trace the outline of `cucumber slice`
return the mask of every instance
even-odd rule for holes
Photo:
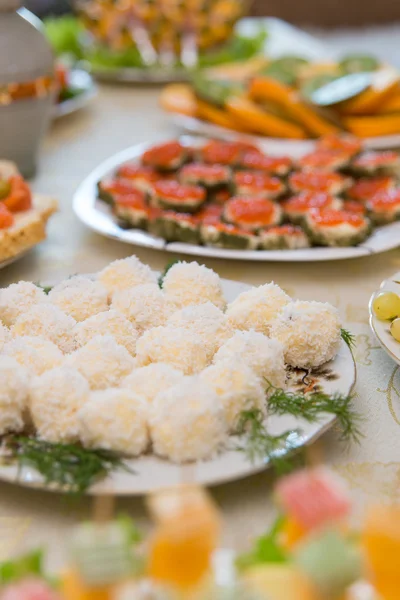
[[[284,55],[278,59],[274,60],[271,64],[293,72],[297,72],[300,68],[308,64],[311,62],[303,57],[293,55]]]
[[[192,78],[192,84],[195,92],[198,97],[218,107],[223,108],[227,100],[232,96],[238,95],[242,93],[244,89],[242,85],[226,80],[212,80],[204,78],[203,76],[198,75]]]
[[[297,77],[294,71],[272,63],[265,68],[259,74],[269,77],[289,86],[295,85],[297,81]]]
[[[380,62],[374,57],[370,55],[356,54],[352,54],[344,57],[339,63],[339,67],[342,72],[348,74],[353,73],[368,72],[372,72],[377,70],[380,66]]]

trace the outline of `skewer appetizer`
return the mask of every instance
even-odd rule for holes
[[[364,152],[359,140],[349,137],[328,136],[319,141],[315,152],[296,161],[285,157],[272,157],[248,142],[207,141],[198,148],[189,148],[176,140],[148,148],[137,163],[123,164],[109,177],[98,182],[98,198],[108,204],[122,227],[142,229],[167,241],[245,250],[301,249],[311,246],[356,246],[368,238],[373,227],[393,222],[400,217],[398,154],[391,152]],[[282,225],[284,230],[275,230]]]

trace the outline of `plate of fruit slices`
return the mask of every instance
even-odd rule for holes
[[[94,494],[135,495],[181,483],[216,484],[245,477],[268,467],[275,455],[280,458],[316,439],[334,424],[338,413],[346,414],[348,432],[356,429],[351,404],[356,375],[355,364],[335,307],[322,303],[294,302],[274,283],[254,288],[242,283],[220,279],[216,273],[196,263],[179,263],[171,267],[158,288],[158,275],[133,257],[112,263],[93,276],[76,276],[54,285],[47,298],[39,287],[23,281],[0,291],[0,309],[3,325],[1,329],[0,374],[5,374],[15,404],[3,406],[7,417],[1,445],[0,479],[25,486],[60,491],[71,479],[71,455],[84,469],[82,476],[85,482],[99,450],[116,452],[130,469],[115,468],[102,471],[103,478],[78,489]],[[277,319],[275,339],[254,330],[263,313],[263,298]],[[28,394],[33,430],[24,430],[24,397]],[[287,322],[291,331],[290,354],[284,354],[285,344],[279,340]],[[301,335],[307,318],[308,342],[296,343],[294,337]],[[269,390],[267,380],[277,386],[268,399],[268,415],[265,421],[265,403]],[[306,421],[306,404],[296,408],[296,402],[307,400],[313,417]],[[185,299],[184,310],[175,311],[177,297]],[[61,468],[42,464],[44,454]],[[227,392],[225,405],[216,390],[229,388]],[[279,311],[283,304],[288,312],[281,324]],[[246,426],[237,434],[243,409]],[[248,427],[255,425],[255,436],[247,438]],[[281,395],[273,409],[273,393]],[[150,395],[156,403],[160,396],[169,396],[154,406]],[[288,406],[282,411],[282,393]],[[202,427],[202,418],[207,420],[207,430]],[[99,412],[99,403],[109,405]]]
[[[243,260],[297,262],[336,260],[366,256],[390,250],[399,245],[400,224],[396,221],[400,204],[396,176],[400,159],[395,152],[372,153],[364,150],[359,140],[332,137],[321,140],[318,149],[296,160],[289,157],[266,154],[262,148],[246,142],[226,142],[186,136],[157,146],[142,144],[126,149],[102,163],[82,183],[74,195],[73,206],[78,218],[90,228],[108,237],[130,244],[182,254]]]
[[[379,290],[372,295],[369,303],[370,325],[377,339],[382,347],[394,361],[400,364],[400,271],[382,282]]]

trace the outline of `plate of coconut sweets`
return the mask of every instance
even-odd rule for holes
[[[92,172],[79,187],[74,198],[74,210],[81,221],[99,233],[127,243],[182,254],[256,261],[316,261],[345,259],[371,255],[398,247],[400,237],[400,188],[397,180],[400,162],[399,153],[392,151],[365,151],[360,140],[350,137],[330,136],[317,141],[315,150],[296,159],[268,154],[261,147],[245,141],[222,141],[200,138],[185,137],[155,145],[140,145],[129,148],[107,160]]]
[[[0,396],[1,480],[53,490],[69,490],[99,494],[133,495],[180,483],[197,483],[211,485],[244,477],[283,460],[321,435],[337,421],[345,437],[358,437],[357,420],[351,401],[356,372],[351,350],[352,336],[343,328],[337,308],[323,302],[293,300],[273,281],[257,287],[220,278],[216,272],[196,262],[175,262],[161,277],[134,256],[113,262],[94,275],[77,275],[46,288],[22,281],[0,290],[0,378],[3,383]]]

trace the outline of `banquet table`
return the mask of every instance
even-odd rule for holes
[[[358,375],[355,391],[355,406],[365,416],[361,426],[364,436],[359,444],[343,445],[335,428],[324,435],[321,447],[325,460],[348,482],[355,501],[354,519],[360,520],[365,503],[377,500],[390,503],[400,492],[400,369],[381,349],[368,326],[368,299],[383,279],[400,269],[400,249],[375,256],[328,263],[255,263],[208,259],[203,262],[224,277],[256,285],[272,280],[279,284],[294,297],[331,302],[339,308],[346,327],[355,334],[357,342],[355,353]],[[153,268],[161,270],[172,257],[162,252],[129,246],[103,237],[88,230],[75,218],[71,207],[73,193],[82,179],[103,160],[118,151],[136,143],[174,137],[177,133],[159,108],[157,88],[146,87],[102,86],[98,97],[88,109],[54,123],[46,138],[42,152],[39,172],[33,183],[35,189],[58,198],[61,210],[50,222],[48,240],[21,260],[0,272],[0,285],[4,286],[22,279],[34,281],[56,281],[71,274],[95,272],[111,261],[134,253]],[[64,543],[72,525],[90,515],[92,501],[86,497],[78,501],[56,494],[0,483],[0,561],[20,550],[43,545],[49,547],[50,567],[59,567],[64,557]],[[271,497],[272,475],[266,471],[248,478],[215,487],[211,490],[224,515],[224,544],[233,544],[238,550],[247,548],[251,539],[265,530],[273,517]],[[124,498],[117,501],[117,511],[131,514],[144,529],[149,526],[143,498]]]

